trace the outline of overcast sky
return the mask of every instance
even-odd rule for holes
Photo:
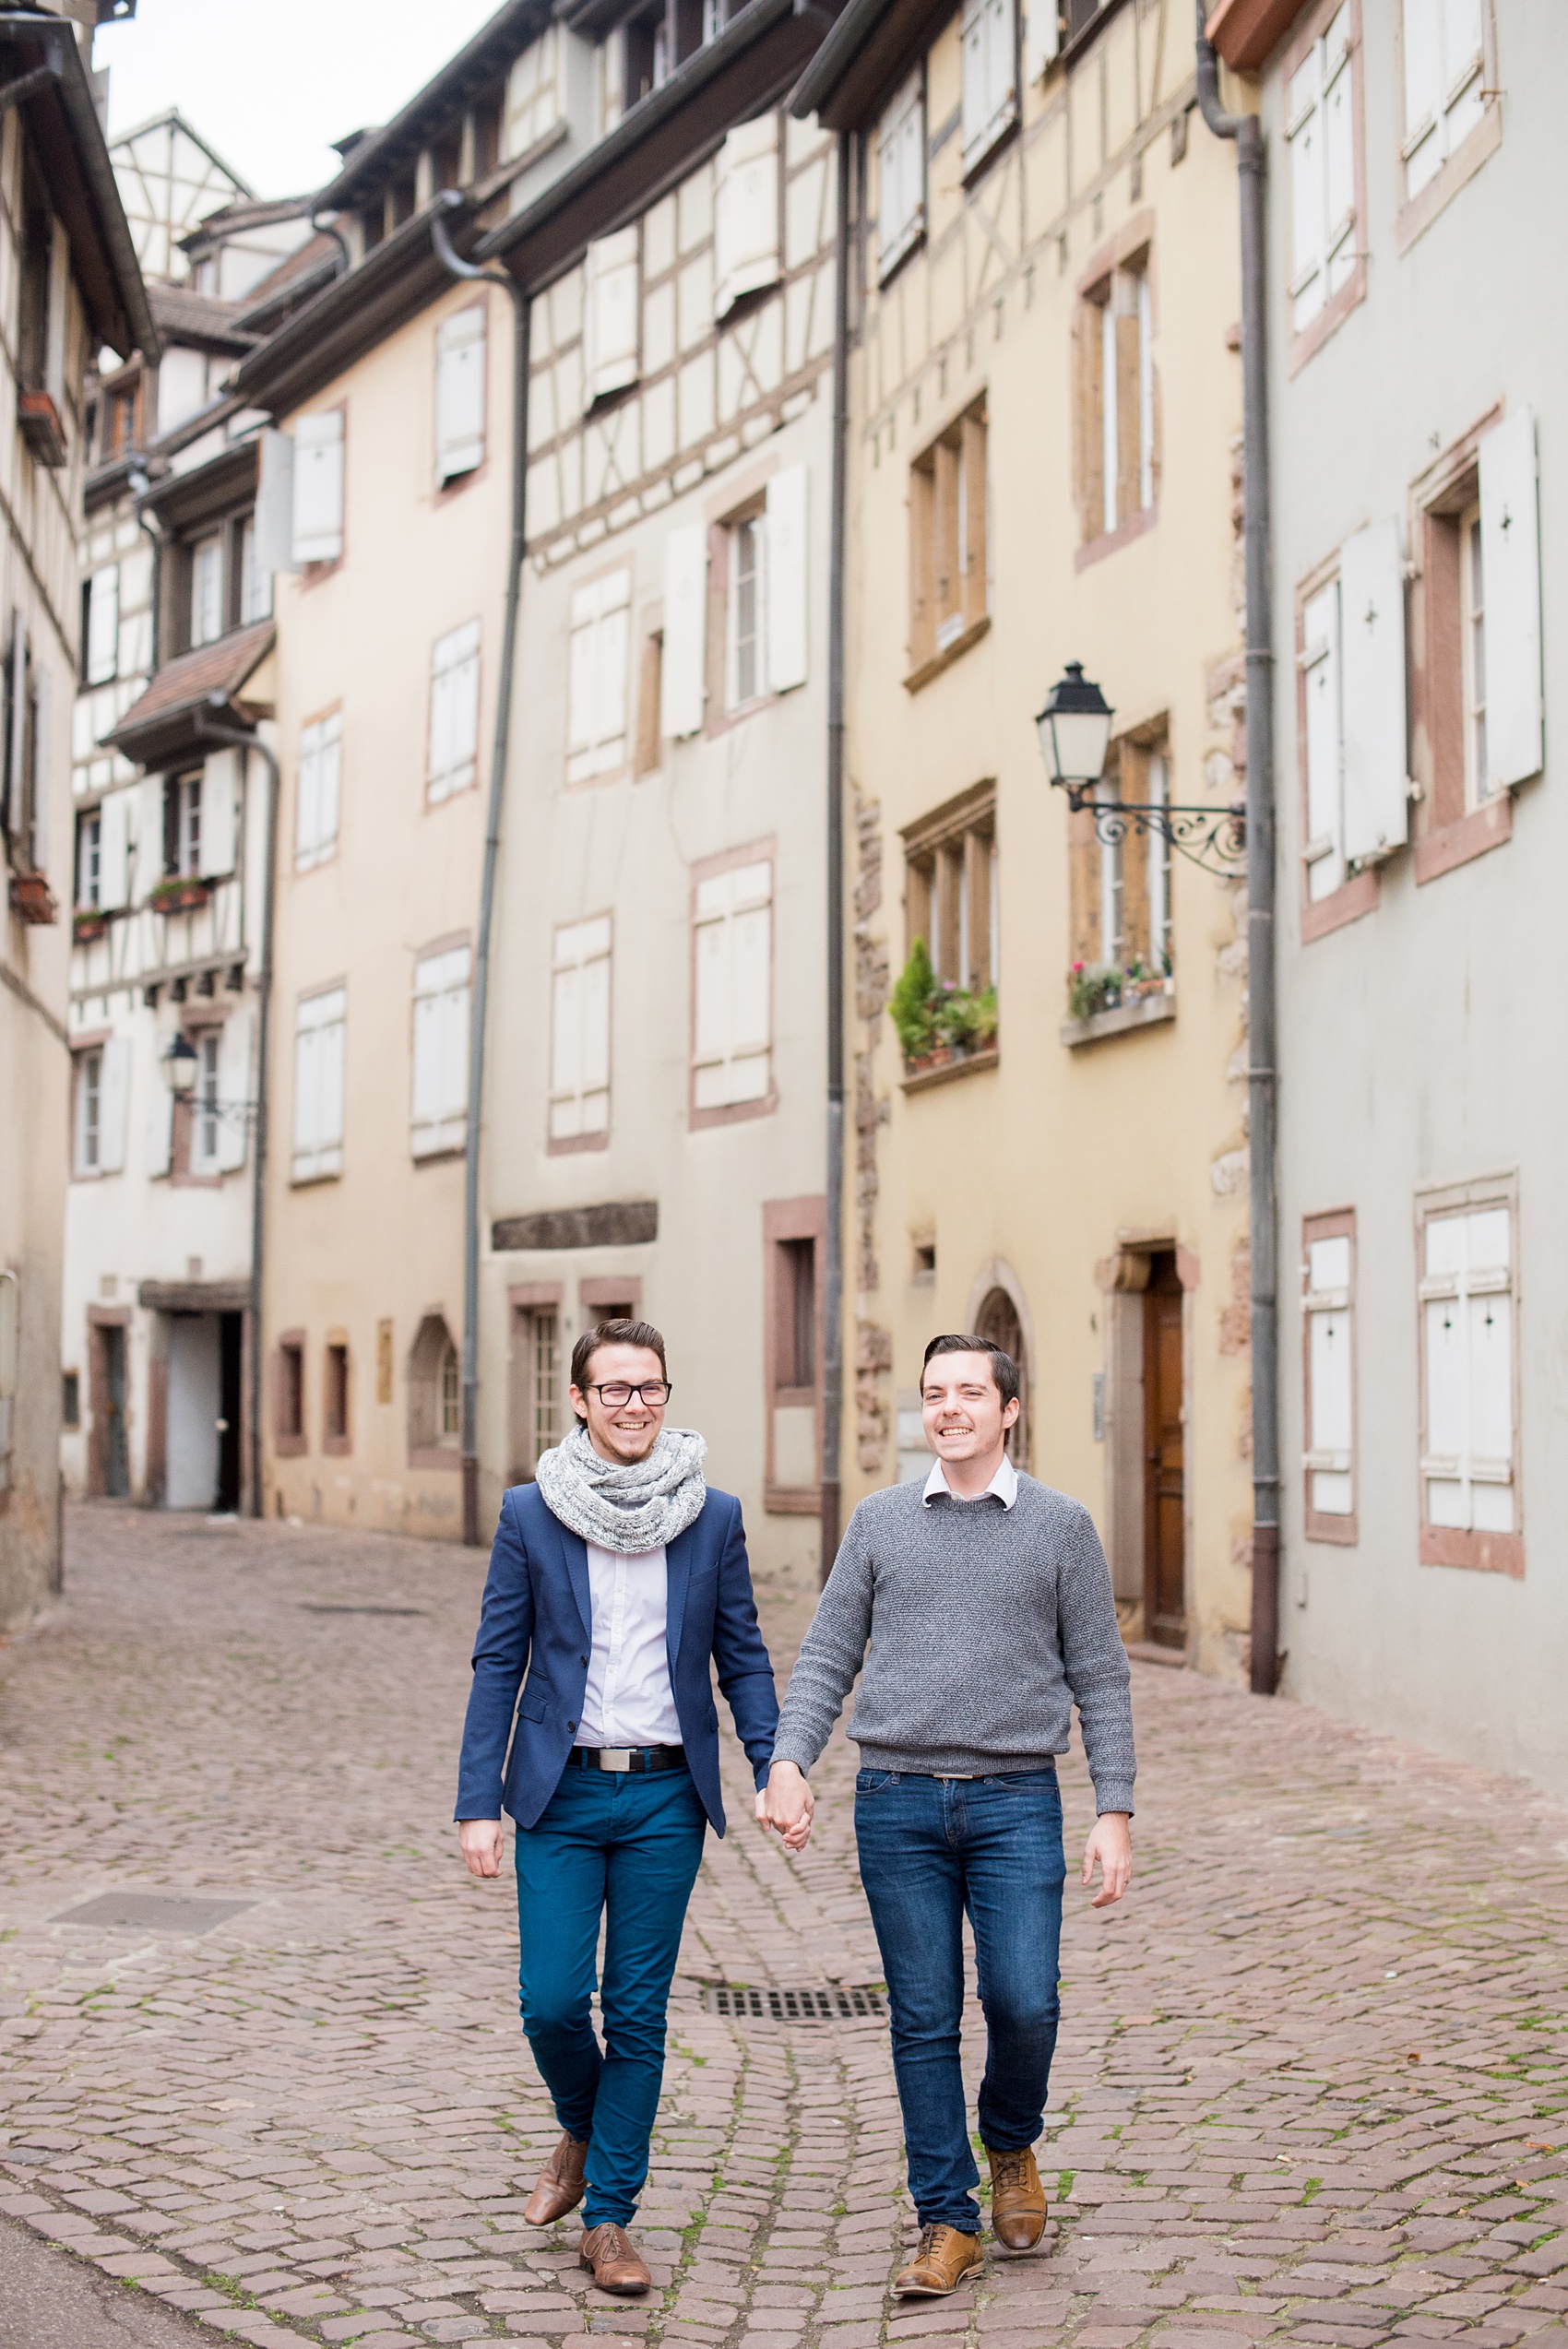
[[[500,0],[138,0],[137,18],[100,29],[94,44],[94,64],[109,67],[112,136],[173,106],[260,196],[283,196],[322,185],[339,166],[329,141],[388,118],[495,12]]]

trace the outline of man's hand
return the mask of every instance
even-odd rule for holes
[[[1086,1845],[1080,1880],[1086,1888],[1092,1883],[1097,1860],[1101,1869],[1101,1887],[1091,1905],[1098,1910],[1121,1900],[1130,1881],[1133,1868],[1128,1813],[1108,1812],[1100,1815]]]
[[[759,1800],[759,1816],[766,1827],[779,1833],[787,1851],[802,1851],[811,1834],[815,1801],[803,1774],[793,1762],[782,1761],[772,1763],[767,1785]]]
[[[503,1848],[503,1827],[500,1820],[467,1820],[458,1823],[459,1845],[469,1873],[476,1878],[490,1879],[500,1875]]]

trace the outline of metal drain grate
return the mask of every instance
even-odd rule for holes
[[[778,1988],[711,1982],[703,1987],[703,2005],[708,2011],[737,2020],[765,2019],[787,2023],[881,2018],[887,2012],[883,1989],[868,1986],[833,1986],[818,1988]]]

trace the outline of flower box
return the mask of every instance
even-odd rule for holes
[[[199,879],[173,877],[160,882],[150,893],[148,903],[153,909],[164,915],[197,910],[208,902],[210,894],[209,884]]]
[[[73,943],[80,945],[91,943],[107,934],[108,923],[106,916],[97,911],[77,911],[73,918]]]
[[[67,451],[63,421],[53,397],[44,389],[23,389],[18,397],[18,421],[25,441],[36,460],[53,469],[65,465]]]
[[[9,884],[9,902],[12,912],[24,923],[40,926],[53,924],[57,918],[58,907],[45,874],[41,872],[31,871],[12,874]]]

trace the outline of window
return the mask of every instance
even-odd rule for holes
[[[772,1513],[806,1513],[817,1507],[821,1476],[818,1404],[820,1299],[818,1287],[826,1228],[826,1203],[818,1196],[764,1204],[766,1378],[768,1414],[766,1504]]]
[[[103,1053],[101,1048],[77,1054],[76,1061],[76,1170],[80,1176],[100,1171],[101,1132]]]
[[[1490,101],[1484,67],[1483,0],[1403,0],[1402,30],[1405,137],[1401,148],[1407,202],[1433,181],[1444,164],[1482,120]]]
[[[923,234],[925,219],[925,132],[923,75],[918,67],[883,116],[877,136],[879,187],[878,227],[878,265],[880,280],[885,281]]]
[[[597,399],[614,394],[637,381],[640,371],[640,227],[636,223],[589,245],[586,258],[585,312],[584,407],[590,408]]]
[[[1516,1341],[1518,1287],[1515,1186],[1507,1180],[1430,1191],[1419,1198],[1421,1338],[1421,1562],[1524,1572],[1519,1488]]]
[[[1112,742],[1095,805],[1069,816],[1070,931],[1073,967],[1068,975],[1069,1014],[1080,1020],[1152,999],[1170,996],[1174,967],[1172,876],[1170,845],[1156,832],[1144,830],[1134,817],[1118,818],[1113,812],[1123,802],[1132,807],[1168,805],[1171,797],[1170,750],[1161,721]]]
[[[346,1024],[346,990],[338,987],[301,1001],[296,1011],[292,1179],[298,1183],[335,1176],[342,1169]]]
[[[1350,0],[1343,0],[1322,31],[1311,40],[1288,79],[1286,136],[1289,158],[1290,272],[1287,291],[1292,337],[1299,338],[1321,318],[1327,328],[1359,295],[1361,263],[1355,125],[1359,45],[1355,39]],[[1297,343],[1297,359],[1307,354]]]
[[[476,779],[479,711],[481,623],[476,619],[446,634],[433,648],[426,793],[433,803],[472,786]]]
[[[725,707],[733,712],[805,682],[807,664],[807,471],[804,466],[786,467],[769,481],[765,498],[729,521],[723,530],[725,594]]]
[[[714,316],[721,320],[742,297],[776,283],[780,274],[778,116],[770,113],[729,133],[716,159],[714,184]]]
[[[729,531],[728,657],[728,705],[732,708],[752,701],[766,691],[765,617],[766,591],[766,522],[760,512],[734,524]]]
[[[244,626],[271,616],[273,606],[273,574],[260,564],[258,553],[255,517],[254,513],[244,517],[240,530],[240,561],[241,581],[239,622]]]
[[[1152,830],[1145,838],[1149,959],[1154,970],[1168,975],[1173,970],[1173,929],[1171,912],[1171,849],[1170,840],[1162,834]],[[1170,761],[1164,747],[1155,749],[1147,758],[1146,777],[1148,804],[1156,808],[1170,805]]]
[[[627,671],[629,653],[631,573],[620,568],[575,589],[571,599],[568,688],[569,708],[567,781],[579,783],[618,771],[625,765],[627,747]]]
[[[988,782],[971,789],[904,830],[907,930],[910,944],[923,940],[936,980],[974,994],[996,987],[999,972],[998,880],[994,785]]]
[[[1302,850],[1307,913],[1334,896],[1358,871],[1372,867],[1406,842],[1408,822],[1408,771],[1403,559],[1397,525],[1393,519],[1368,527],[1341,546],[1336,578],[1321,579],[1301,603],[1299,647],[1306,837]],[[1303,936],[1319,935],[1319,926],[1305,919]],[[1359,898],[1349,909],[1365,910]]]
[[[350,1358],[347,1340],[328,1341],[325,1351],[323,1405],[323,1452],[328,1454],[346,1454],[350,1449]]]
[[[527,1304],[514,1303],[512,1374],[514,1467],[511,1482],[532,1481],[540,1454],[559,1443],[562,1432],[561,1352],[559,1291],[537,1290],[540,1302]]]
[[[911,683],[920,682],[936,662],[973,638],[986,620],[988,608],[986,422],[982,402],[951,426],[916,459],[911,470]]]
[[[189,645],[194,648],[214,641],[224,634],[223,552],[221,536],[215,534],[195,544],[190,552],[190,581]]]
[[[96,911],[101,904],[102,820],[100,809],[78,817],[77,830],[75,904],[79,910]]]
[[[110,564],[96,571],[83,586],[82,681],[89,686],[113,681],[118,673],[119,566]]]
[[[1474,809],[1491,790],[1486,751],[1484,560],[1479,500],[1459,517],[1461,673],[1466,803]]]
[[[459,1353],[444,1317],[438,1311],[425,1315],[419,1326],[409,1360],[409,1447],[410,1466],[457,1467],[461,1428],[461,1369]]]
[[[344,491],[344,410],[339,409],[300,417],[295,424],[292,485],[293,558],[300,565],[338,561],[343,550]]]
[[[336,853],[339,829],[341,764],[341,712],[335,711],[305,726],[301,732],[297,771],[296,868],[303,872],[326,860]]]
[[[436,338],[435,424],[437,487],[476,470],[483,462],[485,448],[487,313],[483,301],[459,310],[441,322]]]
[[[1110,535],[1155,510],[1158,490],[1157,410],[1153,358],[1151,291],[1146,251],[1111,272],[1088,293],[1080,312],[1079,359],[1082,374],[1079,422],[1079,486],[1083,537],[1087,543]]]
[[[196,879],[201,874],[203,776],[199,773],[166,780],[163,801],[164,816],[163,867],[165,878]]]
[[[635,771],[639,777],[659,771],[662,761],[662,716],[661,693],[664,639],[662,629],[650,631],[644,638],[640,665]]]
[[[218,1173],[220,1163],[220,1031],[208,1026],[194,1038],[197,1058],[196,1078],[190,1104],[189,1160],[191,1172],[203,1175]]]
[[[695,882],[694,913],[695,1031],[692,1105],[695,1115],[749,1105],[771,1107],[772,1077],[770,1042],[772,948],[772,860],[761,859],[707,874]]]
[[[440,1375],[440,1435],[443,1441],[455,1441],[460,1434],[461,1385],[459,1358],[455,1345],[448,1341],[442,1358]]]
[[[1355,1382],[1354,1378],[1355,1217],[1352,1210],[1306,1217],[1303,1224],[1303,1428],[1304,1529],[1308,1538],[1353,1545],[1358,1537],[1355,1478]]]
[[[608,1138],[610,1117],[611,979],[612,920],[606,915],[555,930],[552,991],[552,1065],[549,1136],[552,1146],[585,1146]]]
[[[62,1373],[62,1421],[65,1431],[77,1432],[81,1425],[80,1393],[80,1373],[75,1370],[67,1370]],[[6,1399],[3,1389],[4,1370],[0,1368],[0,1404]],[[0,1282],[8,1276],[13,1282],[16,1276],[0,1275]],[[4,1448],[4,1435],[0,1432],[0,1449]],[[0,1348],[4,1344],[3,1334],[0,1334]],[[0,1312],[5,1310],[0,1302]]]
[[[975,169],[1016,119],[1016,32],[1013,0],[967,0],[962,20],[962,104],[963,167],[966,174]]]
[[[465,943],[422,958],[415,965],[412,1073],[411,1148],[416,1158],[458,1150],[465,1145],[469,1078],[469,991],[470,948]]]
[[[303,1333],[286,1333],[279,1340],[277,1358],[274,1409],[276,1447],[279,1453],[301,1453],[305,1448],[304,1348]]]
[[[669,78],[671,59],[668,11],[662,4],[646,10],[629,21],[624,29],[623,104],[627,110],[658,89]]]
[[[551,26],[515,59],[508,75],[505,92],[503,161],[523,156],[552,130],[565,113],[564,79],[567,35],[564,27]]]
[[[78,1051],[74,1055],[73,1154],[74,1172],[82,1178],[120,1172],[125,1168],[131,1056],[131,1040],[121,1037]]]

